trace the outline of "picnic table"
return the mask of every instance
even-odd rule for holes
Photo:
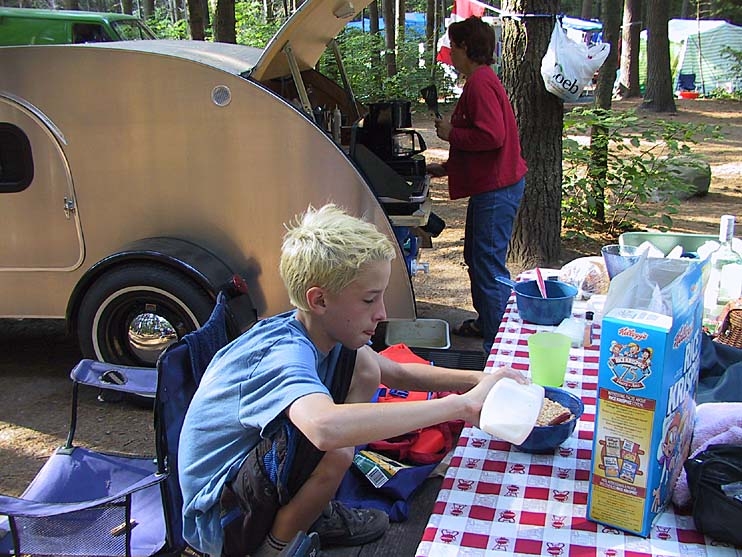
[[[543,555],[549,557],[647,557],[687,556],[742,557],[742,549],[711,539],[696,531],[691,516],[679,514],[670,506],[658,517],[648,538],[634,535],[588,520],[586,516],[596,402],[600,338],[600,326],[595,324],[595,342],[588,348],[571,348],[564,388],[579,396],[585,405],[585,411],[572,435],[552,454],[530,454],[522,452],[474,427],[465,427],[456,447],[416,553],[420,557],[487,555]],[[535,332],[555,328],[524,323],[519,317],[514,296],[511,296],[484,371],[507,365],[528,374],[527,336]],[[576,317],[584,316],[584,303],[575,302],[573,313]]]

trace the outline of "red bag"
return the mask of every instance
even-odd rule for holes
[[[381,453],[395,460],[417,465],[430,464],[440,462],[453,447],[465,424],[464,420],[453,420],[413,431],[397,437],[376,441],[368,444],[367,449]],[[449,392],[430,392],[408,391],[390,389],[382,384],[377,391],[376,401],[381,403],[426,400],[447,396]],[[413,362],[430,364],[430,362],[416,355],[405,344],[395,344],[379,353],[388,358],[401,363],[408,363]]]
[[[407,433],[401,436],[373,442],[368,444],[367,449],[381,453],[395,460],[405,463],[417,465],[430,464],[440,462],[454,446],[465,424],[464,420],[453,420]]]

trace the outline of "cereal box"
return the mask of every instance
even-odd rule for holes
[[[698,263],[672,263],[664,265],[660,278],[663,283],[653,285],[655,292],[665,290],[663,313],[628,307],[613,307],[603,316],[597,398],[587,515],[591,520],[644,536],[649,535],[654,520],[668,502],[675,482],[688,455],[695,411],[694,397],[700,362],[702,301],[702,265]],[[647,299],[643,294],[633,299]],[[628,279],[636,282],[638,275]]]

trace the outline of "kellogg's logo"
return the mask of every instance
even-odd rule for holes
[[[621,327],[618,331],[618,335],[630,338],[636,341],[646,340],[648,338],[648,334],[644,332],[641,333],[630,327]]]
[[[677,348],[683,343],[690,339],[693,332],[691,326],[686,322],[678,331],[673,341],[673,349]]]

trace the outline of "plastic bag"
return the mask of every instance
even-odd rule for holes
[[[652,258],[643,253],[637,262],[611,280],[604,308],[605,315],[615,308],[625,308],[640,309],[672,317],[678,308],[686,308],[695,303],[699,293],[697,285],[688,283],[688,277],[695,277],[697,268],[703,269],[705,262],[697,260],[683,259]]]
[[[556,21],[547,51],[542,61],[541,72],[547,91],[567,101],[577,101],[585,87],[591,82],[593,76],[606,59],[610,51],[610,44],[602,43],[591,45],[576,42],[567,37],[560,20]]]
[[[566,264],[560,269],[559,276],[559,280],[572,285],[578,288],[578,299],[590,299],[593,294],[606,294],[608,290],[610,282],[606,269],[604,261],[602,257],[583,257],[573,260]]]
[[[742,446],[730,445],[712,445],[695,457],[688,459],[684,465],[692,498],[694,524],[697,530],[717,540],[742,546],[742,490],[740,486],[742,479]]]

